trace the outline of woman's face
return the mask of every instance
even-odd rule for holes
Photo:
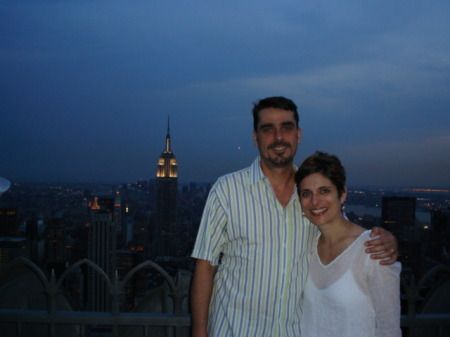
[[[329,179],[320,173],[314,173],[307,176],[301,181],[299,188],[299,196],[303,211],[309,220],[316,225],[321,225],[329,223],[342,217],[341,205],[345,200],[347,192],[345,189],[340,198],[337,188],[330,179]]]

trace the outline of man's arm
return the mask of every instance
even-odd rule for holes
[[[197,259],[191,288],[191,302],[192,324],[192,337],[207,337],[207,326],[210,302],[212,293],[214,277],[217,267],[211,265],[210,261],[199,259]]]
[[[370,236],[372,237],[379,236],[378,238],[365,242],[366,248],[365,252],[371,254],[371,259],[381,259],[380,264],[384,265],[388,265],[392,264],[397,260],[398,254],[398,245],[397,240],[394,235],[390,232],[380,227],[373,227]]]

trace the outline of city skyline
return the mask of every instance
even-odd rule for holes
[[[298,104],[303,137],[295,161],[297,165],[316,149],[339,155],[347,171],[349,186],[450,187],[450,95],[450,24],[448,20],[450,4],[444,1],[392,2],[384,0],[372,3],[345,0],[336,4],[320,1],[312,3],[304,1],[211,3],[204,1],[188,4],[111,1],[107,3],[98,1],[82,2],[69,0],[65,2],[5,1],[0,4],[0,16],[3,27],[0,69],[0,143],[1,147],[0,176],[12,182],[84,182],[125,183],[156,178],[156,161],[164,147],[167,119],[170,115],[172,146],[177,155],[179,182],[213,182],[221,175],[249,166],[257,154],[252,138],[251,103],[266,96],[282,95],[293,99]]]

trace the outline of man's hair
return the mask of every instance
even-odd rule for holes
[[[295,121],[298,128],[299,122],[299,117],[297,107],[293,101],[287,98],[280,96],[275,97],[268,97],[260,100],[254,103],[252,111],[253,113],[253,117],[254,131],[257,131],[257,127],[259,120],[259,112],[266,108],[274,108],[293,112]]]
[[[317,151],[312,155],[305,159],[297,171],[295,177],[295,181],[297,185],[297,190],[299,191],[301,181],[308,176],[315,173],[320,173],[324,176],[328,178],[336,187],[338,192],[339,198],[343,194],[345,190],[346,180],[346,175],[345,170],[337,156],[328,154],[323,152]]]

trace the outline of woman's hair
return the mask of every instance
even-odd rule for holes
[[[328,178],[336,187],[338,192],[339,198],[343,194],[345,190],[346,180],[346,175],[345,170],[337,156],[328,154],[323,152],[317,151],[312,155],[305,159],[301,165],[296,173],[295,177],[295,181],[297,185],[297,189],[299,189],[301,181],[306,177],[314,173],[320,173],[324,176]]]

